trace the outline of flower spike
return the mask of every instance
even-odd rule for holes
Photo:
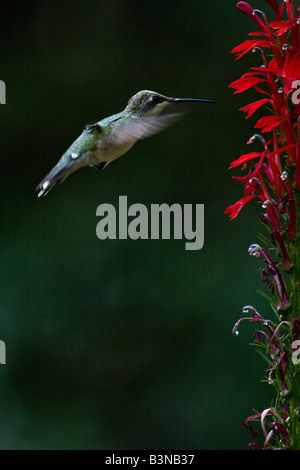
[[[243,191],[241,198],[225,210],[231,220],[236,218],[244,206],[255,198],[263,210],[257,214],[268,234],[268,238],[260,234],[259,238],[266,248],[254,242],[248,249],[250,256],[259,258],[261,277],[267,289],[267,294],[263,293],[276,317],[274,321],[265,319],[253,306],[247,304],[243,309],[243,316],[234,324],[233,333],[237,337],[241,321],[255,322],[261,326],[254,331],[254,344],[266,358],[268,366],[265,372],[265,381],[274,387],[277,395],[271,406],[246,418],[242,423],[252,432],[252,441],[248,448],[269,449],[300,449],[300,369],[299,365],[300,347],[300,193],[300,5],[296,11],[293,0],[264,0],[272,9],[273,17],[270,22],[264,11],[256,9],[246,2],[237,2],[237,8],[251,19],[260,30],[249,33],[249,37],[231,51],[240,60],[250,51],[257,52],[260,63],[256,67],[252,67],[228,86],[234,89],[234,94],[246,92],[251,89],[257,91],[258,99],[239,108],[250,123],[254,118],[253,129],[260,129],[246,143],[254,145],[253,152],[244,154],[232,161],[229,168],[236,170],[240,168],[245,174],[231,177],[242,185]],[[259,421],[263,439],[262,445],[256,443],[257,432],[252,423]],[[261,115],[255,119],[258,110]]]

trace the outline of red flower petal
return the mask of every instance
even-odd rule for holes
[[[284,27],[280,29],[273,33],[275,37],[276,36],[280,36],[284,34],[291,29],[291,26],[288,26]]]
[[[272,71],[276,71],[280,68],[279,67],[277,63],[275,56],[272,60],[271,58],[271,60],[268,65],[269,65],[269,69]]]
[[[244,76],[239,79],[233,82],[229,85],[229,87],[237,89],[238,90],[234,92],[234,94],[243,92],[244,91],[258,84],[259,83],[265,82],[267,80],[254,76],[248,76],[246,77]]]
[[[268,42],[262,39],[252,39],[250,40],[246,40],[242,43],[238,45],[230,52],[235,53],[236,53],[249,48],[249,49],[254,47],[257,46],[262,47],[266,47],[270,48],[270,46]]]
[[[262,132],[267,132],[271,130],[280,124],[283,120],[281,117],[275,116],[265,116],[258,120],[258,121],[255,126],[255,128],[262,128]]]
[[[268,42],[264,40],[260,39],[250,39],[252,40],[247,40],[235,47],[231,52],[232,53],[238,54],[236,58],[236,60],[242,57],[243,56],[255,47],[267,48],[271,48]]]
[[[291,53],[287,53],[285,60],[285,63],[284,68],[282,73],[282,77],[288,79],[296,80],[296,79],[300,78],[300,53],[296,51],[292,51]]]
[[[284,152],[291,149],[292,148],[293,148],[298,144],[289,144],[291,145],[287,145],[283,147],[281,147],[275,150],[268,154],[268,156],[272,156],[276,154]]]
[[[248,114],[246,118],[247,119],[260,107],[268,102],[273,102],[269,99],[266,98],[249,104],[239,109],[244,112],[248,112]]]
[[[265,25],[262,21],[254,11],[252,7],[247,3],[243,1],[237,3],[237,8],[244,13],[254,20],[259,27],[261,31],[265,34],[267,33],[267,29]]]
[[[246,162],[254,158],[262,157],[264,155],[261,153],[257,152],[253,152],[251,153],[242,155],[236,160],[231,163],[229,169],[230,167],[230,169]]]
[[[237,217],[237,216],[246,203],[250,200],[256,197],[259,197],[256,195],[249,195],[244,197],[231,206],[227,207],[227,208],[224,212],[225,214],[229,214],[230,218],[230,220],[232,220]]]
[[[287,30],[291,28],[291,25],[289,20],[285,21],[279,21],[271,22],[270,25],[273,29],[285,29]]]

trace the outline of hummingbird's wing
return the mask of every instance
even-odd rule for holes
[[[170,114],[155,116],[146,116],[142,117],[136,116],[132,116],[126,119],[126,122],[119,126],[114,133],[114,140],[117,145],[123,145],[127,143],[134,142],[140,139],[148,137],[159,132],[176,121],[181,117],[183,113],[178,113],[174,114]]]

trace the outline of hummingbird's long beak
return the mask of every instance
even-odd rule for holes
[[[167,98],[167,101],[173,103],[177,103],[194,102],[212,103],[216,103],[215,102],[214,100],[204,99],[185,98]]]

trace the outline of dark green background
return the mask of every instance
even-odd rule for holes
[[[1,248],[0,337],[7,346],[7,365],[0,366],[0,449],[244,449],[252,438],[240,423],[255,409],[261,410],[270,405],[271,388],[260,382],[266,365],[249,345],[254,327],[243,324],[239,338],[230,333],[244,306],[251,303],[272,319],[268,304],[256,291],[264,288],[259,275],[260,261],[249,257],[247,250],[261,229],[257,217],[259,210],[253,201],[233,223],[223,214],[224,209],[242,196],[242,187],[230,177],[241,171],[228,172],[229,163],[241,154],[260,148],[258,143],[248,148],[246,142],[253,133],[254,119],[246,121],[238,108],[259,97],[253,93],[234,96],[228,84],[247,71],[249,64],[260,64],[259,56],[251,55],[237,62],[229,52],[257,26],[236,9],[234,1],[129,1],[115,0],[2,2],[1,29],[1,77],[7,88],[7,104],[0,107],[1,131]],[[112,164],[102,173],[86,168],[74,174],[62,185],[57,185],[45,198],[37,199],[35,187],[87,124],[122,110],[130,96],[142,89],[152,89],[171,96],[186,96],[216,99],[216,105],[195,105],[197,109],[160,134],[137,143],[128,154]],[[184,251],[184,240],[114,240],[100,241],[96,236],[96,207],[103,202],[117,205],[119,195],[128,195],[128,203],[205,204],[205,245],[201,251]],[[270,11],[263,1],[253,1],[253,6]]]

